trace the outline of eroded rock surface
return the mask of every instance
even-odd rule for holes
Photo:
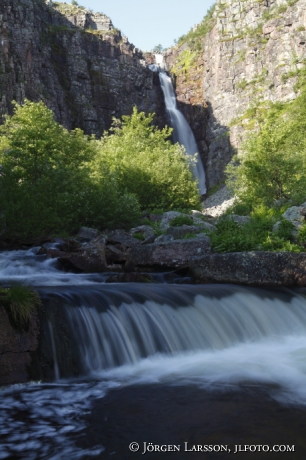
[[[306,253],[272,252],[260,252],[253,252],[218,254],[209,254],[196,258],[190,260],[191,271],[196,282],[201,283],[229,283],[264,286],[306,286]]]

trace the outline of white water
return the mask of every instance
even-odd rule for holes
[[[240,389],[241,385],[264,386],[272,397],[284,404],[306,405],[306,301],[303,295],[286,290],[271,291],[237,286],[205,285],[103,284],[100,275],[78,275],[60,272],[55,260],[36,255],[37,249],[26,251],[13,251],[0,254],[0,273],[2,283],[8,284],[14,279],[38,286],[43,299],[56,297],[66,313],[67,323],[79,347],[79,358],[82,362],[85,381],[59,381],[53,384],[38,384],[18,385],[2,389],[0,401],[0,458],[53,459],[74,458],[96,458],[103,452],[103,446],[94,444],[89,450],[78,447],[77,439],[85,428],[84,419],[99,398],[103,398],[111,388],[139,384],[195,385],[208,391]],[[61,346],[59,334],[54,333],[57,327],[56,318],[51,317],[50,324],[54,371],[56,379],[62,374],[61,363],[57,361],[57,349]]]
[[[164,70],[165,66],[163,56],[155,54],[156,64],[150,66],[152,71],[158,71],[162,90],[164,95],[165,105],[169,118],[170,124],[173,129],[173,136],[174,142],[177,142],[184,147],[186,152],[191,158],[191,165],[194,175],[198,180],[200,192],[201,194],[205,194],[207,189],[206,190],[205,174],[203,165],[200,157],[198,154],[198,147],[192,131],[184,115],[177,109],[176,98],[171,79]]]

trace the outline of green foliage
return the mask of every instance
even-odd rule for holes
[[[306,91],[304,90],[293,102],[284,104],[271,104],[269,108],[265,109],[257,121],[258,133],[251,133],[242,147],[242,153],[239,166],[231,165],[227,168],[228,180],[227,184],[243,203],[251,203],[255,205],[262,203],[270,206],[277,200],[294,200],[302,202],[306,194],[306,140],[304,135],[306,127]]]
[[[155,46],[152,51],[152,53],[159,54],[163,52],[163,50],[164,50],[162,45],[160,44],[156,46]]]
[[[0,302],[5,308],[8,314],[11,324],[16,328],[20,330],[25,329],[28,327],[29,322],[31,314],[35,313],[37,308],[41,305],[41,301],[37,293],[27,286],[18,284],[16,284],[9,288],[0,288]]]
[[[187,43],[190,48],[194,50],[201,51],[202,49],[202,43],[205,36],[211,31],[214,26],[216,22],[213,16],[216,6],[214,3],[208,10],[202,21],[195,29],[191,29],[186,35],[181,36],[178,40],[178,45],[180,46]]]
[[[193,232],[188,232],[190,233],[186,233],[183,237],[183,239],[187,239],[194,238],[198,235]]]
[[[15,240],[47,234],[59,233],[64,231],[75,232],[80,225],[90,225],[100,227],[110,226],[121,223],[124,225],[137,219],[139,215],[139,207],[137,201],[133,196],[120,192],[115,179],[111,173],[104,168],[104,174],[99,183],[91,178],[90,162],[95,158],[97,151],[96,140],[92,137],[85,136],[81,130],[68,131],[55,121],[52,113],[42,102],[36,103],[26,101],[22,107],[15,103],[15,114],[11,117],[7,117],[4,125],[0,127],[0,163],[2,167],[0,179],[0,210],[5,215],[6,225],[4,236],[10,240]]]
[[[142,241],[146,238],[145,237],[144,234],[140,232],[137,232],[133,234],[133,237]]]
[[[288,219],[282,219],[280,222],[277,232],[276,232],[278,237],[288,241],[293,242],[294,239],[293,232],[295,228],[292,222],[287,220]]]
[[[190,217],[182,215],[176,217],[170,221],[170,226],[174,227],[178,227],[184,225],[193,225],[193,219]]]
[[[197,56],[195,52],[190,50],[191,49],[186,49],[179,54],[178,59],[175,63],[174,67],[170,71],[177,76],[184,73],[188,73],[192,66],[196,61]]]
[[[249,222],[242,225],[234,222],[231,215],[226,215],[220,218],[217,226],[217,230],[209,233],[213,249],[218,252],[231,252],[254,251],[260,250],[267,251],[303,252],[304,250],[299,240],[299,244],[294,244],[292,232],[294,228],[292,223],[283,218],[277,232],[272,232],[272,228],[275,223],[281,219],[281,215],[284,211],[284,209],[269,208],[262,205],[255,208],[251,213],[251,217]]]
[[[183,208],[192,209],[199,208],[200,202],[198,187],[191,171],[189,158],[178,144],[174,145],[168,140],[171,134],[171,129],[167,128],[160,130],[152,126],[153,114],[146,116],[143,112],[139,113],[135,107],[131,116],[123,116],[122,122],[115,119],[110,133],[105,133],[99,144],[99,153],[93,165],[94,175],[99,182],[103,176],[103,171],[106,167],[113,175],[118,185],[119,189],[123,192],[127,191],[136,197],[142,209],[151,210],[158,208],[162,210],[169,210],[177,208]]]
[[[15,103],[15,114],[11,117],[7,116],[4,125],[0,127],[0,211],[1,235],[8,240],[17,242],[26,238],[67,232],[72,234],[82,225],[92,226],[96,228],[131,227],[139,222],[141,208],[151,210],[158,207],[164,210],[181,208],[194,209],[201,205],[197,184],[191,172],[189,156],[185,155],[180,145],[173,145],[168,139],[171,133],[169,128],[159,130],[151,125],[153,115],[146,116],[135,109],[132,115],[123,117],[123,121],[115,120],[110,134],[105,134],[101,141],[85,135],[81,130],[68,131],[55,121],[52,112],[41,102],[37,103],[26,101],[22,107]]]
[[[298,236],[298,240],[299,244],[305,247],[306,245],[306,224],[303,224],[301,228],[299,229]]]

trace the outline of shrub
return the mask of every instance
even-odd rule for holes
[[[170,226],[177,227],[181,226],[185,224],[186,225],[193,225],[193,220],[192,218],[188,216],[181,215],[176,217],[170,221]]]
[[[136,197],[142,209],[151,210],[155,208],[166,210],[181,208],[195,209],[200,207],[200,197],[197,182],[193,177],[190,167],[190,159],[178,144],[174,145],[170,142],[171,129],[167,128],[160,130],[152,125],[153,114],[146,115],[135,108],[131,116],[123,116],[122,122],[115,119],[110,134],[106,133],[99,143],[99,153],[93,165],[94,174],[98,181],[103,177],[103,168],[107,167],[111,172],[117,183],[120,191],[130,193]]]
[[[52,112],[41,102],[37,103],[26,101],[23,106],[15,104],[15,114],[11,117],[6,117],[5,124],[0,127],[0,162],[1,166],[0,185],[0,210],[5,215],[6,227],[3,235],[10,240],[18,240],[24,238],[67,231],[71,234],[81,225],[111,226],[132,223],[139,217],[139,206],[135,197],[120,190],[115,179],[108,169],[103,168],[99,183],[92,176],[92,172],[89,166],[97,154],[97,143],[95,138],[86,136],[80,129],[68,131],[55,121]]]
[[[31,314],[35,313],[36,309],[41,305],[41,301],[37,293],[27,286],[23,285],[16,284],[9,288],[0,288],[0,302],[5,308],[8,314],[11,324],[16,328],[20,330],[22,329],[26,329],[28,326]]]
[[[227,184],[239,198],[242,203],[262,204],[271,205],[277,200],[286,201],[290,199],[300,203],[304,200],[306,193],[306,142],[304,134],[306,127],[306,94],[305,89],[295,101],[284,104],[272,104],[258,120],[258,133],[251,133],[242,147],[242,153],[239,166],[230,165],[227,169],[228,179]]]
[[[209,233],[213,249],[218,252],[236,252],[257,250],[276,251],[286,251],[299,252],[304,251],[302,247],[292,243],[292,225],[290,222],[283,220],[277,233],[272,233],[272,228],[274,224],[279,218],[281,211],[260,206],[255,209],[251,214],[250,222],[241,225],[234,222],[230,215],[221,217],[217,225],[217,230]]]

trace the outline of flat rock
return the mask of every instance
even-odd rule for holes
[[[206,254],[200,257],[190,258],[190,267],[194,280],[199,283],[229,283],[264,286],[306,286],[306,253],[272,252],[267,252],[259,251],[257,252],[249,252],[218,254]]]
[[[195,239],[187,239],[170,241],[163,243],[157,243],[135,246],[127,252],[127,259],[126,268],[129,269],[135,266],[159,266],[175,268],[188,266],[190,258],[201,255],[201,254],[210,253],[210,239],[204,235],[203,238]]]

